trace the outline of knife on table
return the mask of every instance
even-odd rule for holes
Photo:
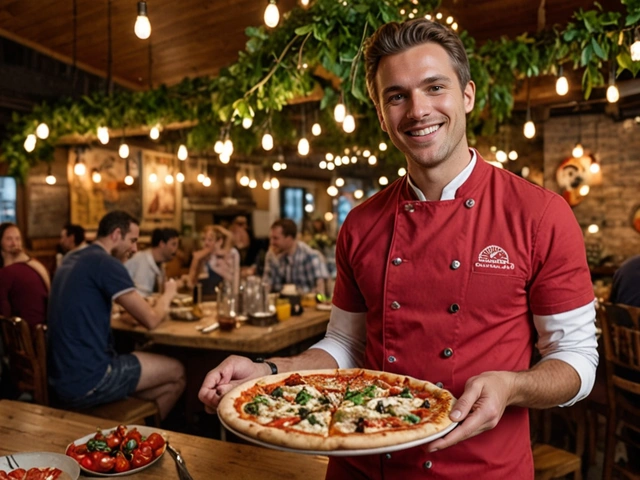
[[[189,472],[187,468],[184,460],[179,452],[171,445],[167,441],[167,449],[169,453],[173,458],[176,464],[176,466],[180,480],[193,480],[193,478]]]

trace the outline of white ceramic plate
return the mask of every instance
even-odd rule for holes
[[[333,304],[324,304],[320,303],[316,305],[316,310],[323,311],[331,311],[332,305]]]
[[[50,467],[59,469],[68,475],[73,480],[77,480],[80,473],[80,468],[76,461],[64,454],[47,452],[30,452],[26,453],[18,453],[7,456],[0,457],[0,470],[4,470],[8,472],[17,468],[21,468],[28,470],[35,467],[40,468]]]
[[[457,422],[452,424],[442,431],[430,436],[404,443],[389,446],[366,449],[340,450],[333,450],[329,451],[321,450],[311,450],[295,449],[272,444],[261,441],[236,431],[228,426],[224,421],[222,417],[219,416],[220,421],[223,426],[235,435],[248,441],[261,446],[278,450],[289,452],[315,455],[338,456],[356,456],[380,454],[398,451],[410,448],[431,442],[447,434],[457,426]]]
[[[89,470],[79,465],[80,469],[86,474],[93,476],[106,477],[118,477],[133,474],[145,469],[151,466],[161,458],[166,450],[166,443],[165,448],[162,454],[153,460],[148,464],[141,467],[124,472],[116,473],[102,473]],[[131,430],[136,427],[143,437],[147,437],[152,433],[158,433],[166,439],[166,435],[163,435],[164,432],[158,429],[146,426],[136,425],[127,425],[127,430]],[[96,432],[93,432],[72,442],[77,446],[88,442],[92,438],[93,438]],[[105,436],[114,431],[117,427],[106,429],[101,429]],[[74,463],[78,464],[74,459]]]

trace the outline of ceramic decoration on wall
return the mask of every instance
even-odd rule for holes
[[[591,165],[595,163],[596,159],[591,155],[585,155],[579,158],[570,157],[561,162],[556,171],[556,180],[561,190],[562,195],[572,207],[579,204],[588,193],[588,189],[584,189],[585,186],[590,188],[602,184],[602,174],[600,168],[596,173],[592,172]]]

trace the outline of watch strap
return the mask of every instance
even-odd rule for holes
[[[263,358],[256,358],[253,363],[263,363],[267,364],[270,368],[271,370],[271,374],[274,375],[278,373],[278,369],[276,364]]]

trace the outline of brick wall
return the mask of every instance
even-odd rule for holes
[[[585,234],[585,241],[591,251],[599,251],[600,259],[616,265],[632,255],[640,254],[640,233],[633,229],[631,222],[633,211],[640,206],[640,125],[631,119],[619,122],[613,121],[610,117],[602,115],[582,115],[580,121],[582,142],[586,154],[595,153],[602,169],[602,184],[591,188],[590,192],[573,210]],[[556,170],[560,163],[571,155],[571,151],[578,137],[578,116],[552,117],[544,123],[544,186],[553,191],[560,192],[556,179]],[[600,231],[595,234],[586,233],[586,227],[593,223],[599,225]]]

